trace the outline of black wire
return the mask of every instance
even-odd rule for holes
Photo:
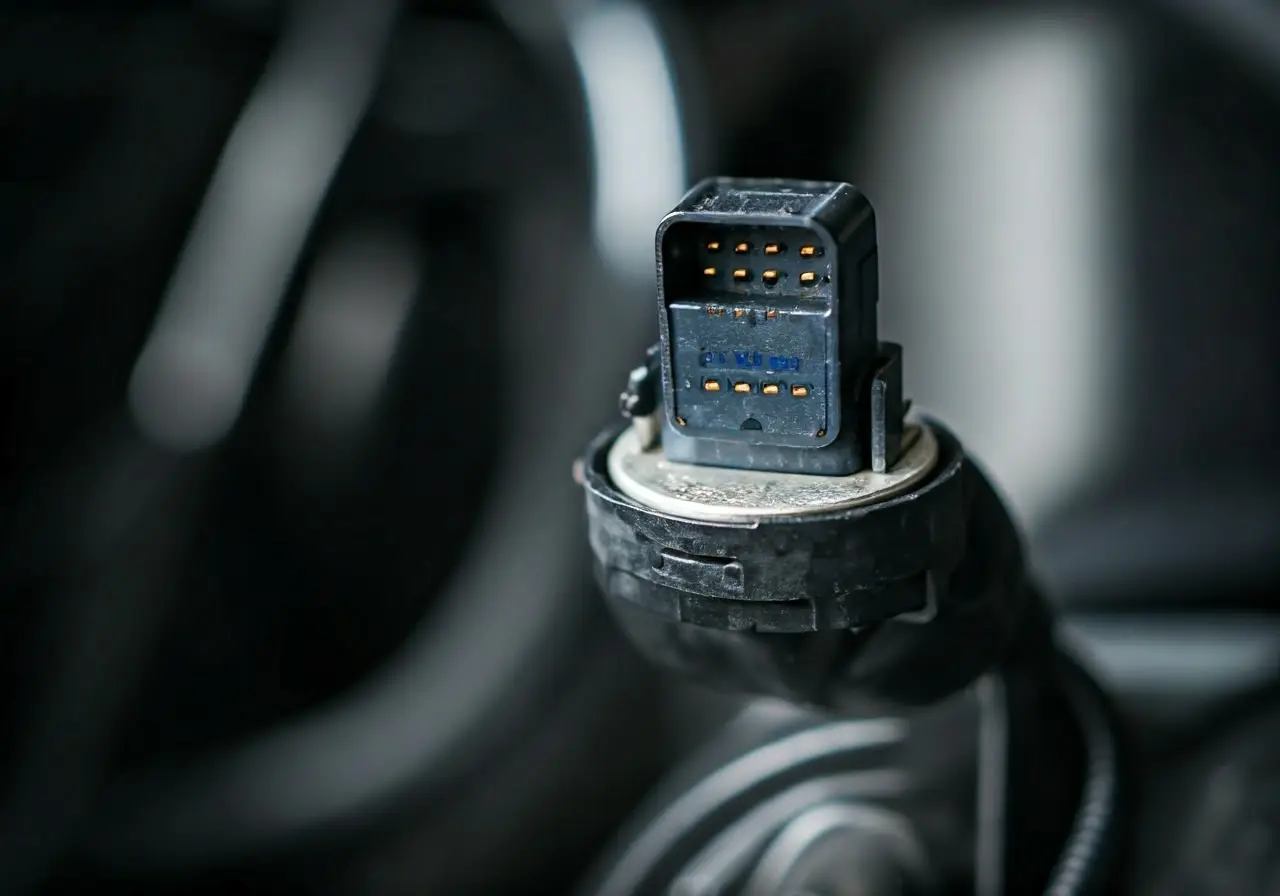
[[[1120,725],[1112,705],[1093,678],[1071,657],[1063,653],[1060,664],[1060,679],[1063,691],[1079,722],[1086,755],[1085,777],[1079,806],[1069,835],[1045,890],[1046,896],[1096,896],[1107,891],[1125,829],[1121,806],[1123,796],[1122,781]]]

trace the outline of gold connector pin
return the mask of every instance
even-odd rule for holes
[[[776,255],[780,253],[783,247],[777,243],[769,243],[764,246],[764,253],[767,255]]]
[[[709,379],[704,381],[703,387],[706,392],[717,392],[721,390],[721,385],[719,381],[714,379]]]
[[[711,277],[716,275],[717,271],[716,267],[705,267],[703,271],[704,276]]]
[[[776,395],[780,393],[779,385],[775,383],[767,383],[762,386],[761,390],[764,395]]]
[[[806,258],[811,258],[820,254],[818,248],[812,245],[801,246],[799,252],[800,256]]]
[[[718,241],[709,241],[706,245],[706,250],[714,252],[719,251],[721,247],[721,243]]]
[[[745,254],[749,252],[751,247],[750,243],[745,241],[737,243],[734,251],[739,254]]]
[[[807,386],[801,385],[793,385],[791,388],[791,394],[795,397],[807,397],[809,394],[809,390]]]
[[[733,272],[734,279],[738,281],[747,281],[750,277],[750,272],[746,269],[735,269]]]
[[[777,270],[771,269],[763,271],[762,275],[762,281],[769,285],[773,285],[777,283],[779,275]]]
[[[735,382],[733,389],[737,393],[751,393],[751,386],[749,382]]]
[[[799,281],[805,285],[811,285],[815,283],[817,279],[817,273],[810,271],[800,273]]]
[[[766,311],[766,319],[773,320],[777,318],[778,314],[777,309],[770,309]]]

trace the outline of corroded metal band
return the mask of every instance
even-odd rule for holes
[[[904,449],[899,461],[885,473],[862,471],[849,476],[820,476],[689,465],[668,460],[660,446],[646,451],[634,428],[627,429],[615,442],[608,455],[608,472],[615,486],[631,499],[660,511],[689,519],[731,522],[747,522],[760,519],[833,512],[880,501],[906,491],[929,475],[938,458],[938,443],[929,427],[910,424],[903,433]]]

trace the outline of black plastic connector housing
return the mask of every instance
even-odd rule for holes
[[[899,454],[902,426],[901,349],[877,340],[878,273],[874,209],[860,191],[846,183],[775,179],[711,178],[696,185],[659,225],[656,237],[665,452],[674,461],[748,469],[838,475],[891,465]]]

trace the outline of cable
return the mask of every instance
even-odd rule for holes
[[[1063,653],[1060,664],[1062,688],[1078,719],[1085,746],[1086,768],[1080,803],[1068,838],[1046,888],[1045,896],[1097,896],[1105,891],[1123,830],[1120,805],[1121,794],[1121,743],[1118,720],[1109,702],[1097,684],[1075,659]]]

